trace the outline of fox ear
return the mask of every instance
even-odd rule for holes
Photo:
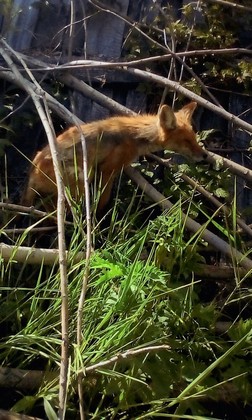
[[[176,118],[174,113],[172,109],[167,105],[163,105],[160,109],[158,113],[159,123],[162,128],[168,130],[174,130],[177,126]]]
[[[191,119],[194,112],[197,106],[197,102],[192,101],[183,107],[179,112],[183,112],[185,116],[189,123],[190,121],[191,123]]]

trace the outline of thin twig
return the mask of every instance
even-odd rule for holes
[[[76,120],[76,125],[79,131],[81,139],[83,158],[83,167],[84,185],[85,197],[86,219],[87,230],[86,237],[87,242],[86,249],[86,261],[84,274],[81,291],[78,304],[77,319],[77,344],[80,350],[83,337],[82,327],[83,323],[83,315],[84,305],[88,283],[89,278],[90,266],[90,261],[92,245],[91,240],[91,222],[90,199],[89,189],[88,174],[88,170],[87,151],[85,138],[83,134],[80,126]],[[78,390],[79,400],[80,416],[81,420],[85,420],[84,400],[84,396],[82,379],[82,375],[78,375],[77,381],[78,383]],[[71,26],[69,38],[69,42],[68,57],[72,56],[73,40],[73,27],[75,15],[75,1],[71,0]],[[66,74],[64,77],[72,79],[70,75]]]
[[[245,55],[252,56],[252,50],[245,48],[240,48],[236,47],[236,48],[194,50],[186,51],[181,51],[174,53],[170,52],[165,54],[133,60],[127,61],[121,61],[111,62],[82,59],[74,60],[62,64],[50,63],[45,63],[41,66],[42,61],[32,57],[20,53],[20,54],[28,64],[35,66],[29,70],[39,72],[39,71],[58,72],[65,70],[83,68],[87,69],[98,68],[96,67],[102,68],[115,69],[122,66],[133,67],[139,67],[156,62],[165,62],[171,60],[174,54],[178,57],[185,58],[204,56],[232,55]],[[0,65],[0,73],[9,69],[4,67],[2,67]]]
[[[22,215],[20,214],[26,215],[35,216],[39,218],[54,220],[56,223],[58,218],[54,216],[55,211],[50,213],[45,212],[40,210],[38,210],[34,207],[28,207],[20,205],[10,203],[0,202],[0,208],[6,209],[18,213],[18,216]],[[73,226],[72,225],[74,224],[70,221],[65,220],[65,225]]]
[[[91,219],[90,196],[89,191],[88,170],[87,149],[84,134],[80,131],[81,136],[81,140],[83,155],[83,168],[84,184],[85,198],[86,220],[86,252],[85,267],[82,285],[81,291],[78,304],[77,317],[77,344],[80,350],[83,339],[83,316],[84,306],[88,284],[90,271],[90,261],[92,249],[92,238]],[[79,401],[81,420],[85,420],[84,403],[84,397],[83,386],[82,382],[83,376],[78,374],[78,389]],[[79,130],[82,129],[78,126]]]
[[[144,347],[136,349],[129,349],[122,353],[118,353],[117,355],[113,356],[109,359],[104,361],[102,361],[90,366],[87,366],[85,370],[86,373],[90,373],[96,370],[103,369],[101,368],[106,368],[112,364],[114,364],[118,362],[128,360],[128,359],[141,354],[145,354],[162,350],[170,350],[171,348],[169,345],[165,344],[160,344],[162,345],[157,345]]]
[[[75,0],[70,0],[70,20],[69,29],[68,48],[68,52],[67,57],[68,55],[68,60],[70,60],[72,56],[73,48],[74,35],[75,23]]]
[[[22,233],[27,232],[27,228],[12,228],[14,229],[9,228],[5,228],[0,230],[0,232],[7,235],[13,234],[14,235]],[[51,226],[45,227],[35,228],[37,227],[31,228],[29,226],[29,232],[36,233],[42,233],[56,230],[57,226],[55,225],[56,226]]]

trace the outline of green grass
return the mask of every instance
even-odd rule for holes
[[[70,358],[67,418],[78,418],[78,398],[76,388],[76,376],[83,367],[87,369],[84,379],[84,396],[87,419],[98,419],[188,418],[196,419],[217,418],[209,407],[209,401],[220,401],[223,395],[227,394],[224,406],[232,403],[234,396],[240,405],[251,404],[251,321],[242,319],[238,314],[231,321],[231,325],[225,334],[216,334],[216,322],[225,318],[225,307],[232,303],[239,312],[242,297],[233,294],[239,289],[240,278],[221,304],[215,299],[201,299],[207,280],[200,278],[195,280],[194,270],[204,260],[199,251],[201,245],[200,232],[192,238],[185,230],[181,212],[185,204],[180,200],[168,211],[145,224],[142,223],[141,205],[136,196],[130,205],[136,209],[120,217],[120,201],[113,211],[112,221],[106,230],[100,233],[102,245],[92,254],[90,265],[90,276],[83,316],[83,340],[80,348],[76,344],[76,328],[77,310],[86,262],[74,263],[73,258],[69,259],[68,273],[69,289],[69,352]],[[61,306],[59,273],[57,267],[32,267],[13,263],[7,264],[1,263],[1,332],[0,355],[2,366],[26,369],[40,369],[55,373],[56,377],[47,381],[36,391],[18,394],[18,399],[9,402],[15,411],[31,413],[45,413],[49,419],[56,418],[61,339],[60,310]],[[85,246],[85,236],[79,222],[75,223],[69,246],[72,257]],[[136,350],[161,345],[170,346],[166,348],[135,353]],[[251,293],[243,291],[244,299],[248,299]],[[193,202],[187,204],[189,214]],[[23,235],[18,243],[23,243],[25,239]],[[92,368],[102,361],[103,365]]]

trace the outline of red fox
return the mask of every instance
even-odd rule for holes
[[[116,116],[84,124],[79,127],[71,127],[57,137],[58,154],[63,165],[63,180],[70,190],[71,195],[76,201],[84,195],[83,175],[83,162],[80,129],[83,133],[86,142],[89,177],[89,183],[94,179],[94,174],[96,170],[101,178],[101,193],[97,211],[102,212],[109,200],[114,179],[124,167],[126,167],[142,155],[165,149],[179,153],[196,161],[200,161],[206,158],[206,153],[197,142],[195,133],[191,125],[192,114],[197,106],[197,102],[191,102],[175,113],[167,104],[162,106],[157,115]],[[57,189],[50,148],[47,146],[37,153],[32,163],[27,187],[22,200],[22,205],[33,206],[37,193],[43,198],[51,194],[55,201],[57,194]]]

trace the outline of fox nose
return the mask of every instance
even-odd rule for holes
[[[206,160],[208,156],[207,153],[203,153],[205,152],[198,154],[196,158],[196,156],[193,157],[193,160],[197,162],[201,162]]]

